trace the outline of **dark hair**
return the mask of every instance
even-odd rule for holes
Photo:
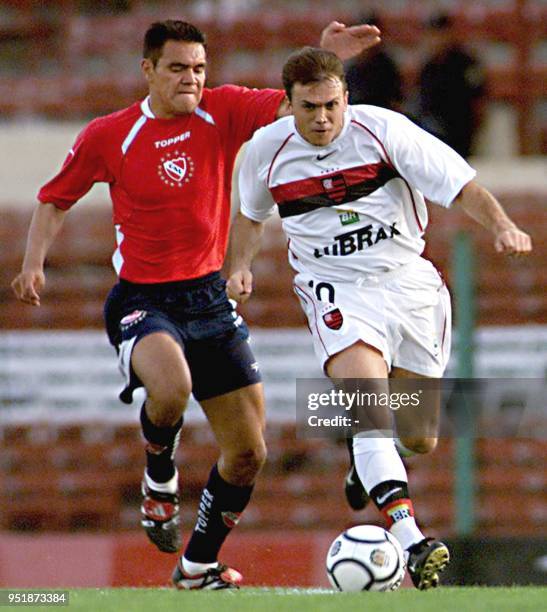
[[[151,59],[155,66],[161,55],[164,44],[169,40],[201,43],[206,49],[206,38],[204,33],[195,26],[187,22],[176,20],[168,20],[151,24],[145,34],[143,48],[143,57]]]
[[[342,62],[335,53],[323,49],[311,47],[305,47],[292,53],[283,66],[282,75],[283,85],[288,98],[291,99],[292,90],[294,83],[300,83],[304,85],[314,82],[318,82],[332,78],[338,78],[342,83],[345,90],[347,86],[344,73],[344,68]]]

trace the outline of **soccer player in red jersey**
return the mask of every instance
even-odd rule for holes
[[[282,90],[256,90],[230,85],[209,89],[205,87],[207,58],[205,37],[199,29],[186,22],[170,20],[153,24],[145,34],[142,71],[150,89],[148,97],[116,113],[93,120],[78,136],[59,173],[41,189],[31,224],[22,270],[11,285],[18,299],[37,306],[45,283],[43,267],[45,257],[69,209],[97,182],[109,183],[117,241],[113,263],[120,280],[107,297],[105,316],[108,337],[117,350],[126,385],[119,398],[129,403],[135,388],[144,386],[147,397],[141,411],[142,430],[146,441],[146,468],[143,480],[142,524],[152,542],[163,552],[177,552],[180,547],[178,474],[173,461],[190,392],[200,402],[220,446],[220,456],[203,491],[196,526],[172,577],[176,588],[234,589],[241,580],[239,572],[218,563],[217,553],[249,501],[256,477],[265,460],[263,392],[258,367],[249,346],[247,327],[228,301],[219,271],[224,260],[229,226],[231,176],[236,153],[257,129],[289,112]],[[346,59],[379,42],[379,31],[371,25],[348,27],[334,21],[323,31],[321,44]]]

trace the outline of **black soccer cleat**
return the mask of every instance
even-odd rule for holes
[[[354,464],[351,466],[346,476],[344,485],[345,495],[348,503],[351,508],[356,511],[364,509],[371,499],[366,492],[361,482]]]
[[[218,567],[209,569],[201,574],[191,575],[186,574],[182,568],[182,562],[180,557],[172,575],[172,581],[175,587],[180,590],[210,590],[233,589],[239,589],[239,584],[243,581],[243,576],[236,570],[220,563]]]
[[[439,575],[448,565],[450,558],[449,550],[445,544],[432,538],[426,538],[408,549],[409,555],[407,562],[407,569],[412,579],[414,586],[421,590],[425,590],[437,587],[439,582]]]
[[[160,551],[168,553],[175,553],[180,549],[182,542],[180,527],[179,499],[178,494],[170,494],[157,492],[149,488],[143,479],[142,486],[143,501],[141,507],[142,518],[141,525],[146,532],[148,537],[157,547]]]

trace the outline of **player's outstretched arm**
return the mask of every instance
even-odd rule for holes
[[[40,306],[40,294],[45,285],[45,278],[43,267],[46,255],[55,237],[63,224],[66,212],[51,204],[39,204],[34,212],[29,229],[25,255],[21,271],[12,282],[11,286],[17,298],[23,302],[37,306]]]
[[[474,181],[470,181],[464,187],[456,198],[455,203],[460,205],[467,214],[494,234],[494,244],[496,251],[512,255],[527,255],[532,249],[531,237],[517,227],[515,223],[511,220],[495,197],[486,189]]]
[[[234,220],[230,235],[229,264],[229,277],[226,288],[228,297],[240,303],[245,303],[251,295],[253,278],[251,268],[252,261],[259,250],[264,227],[264,223],[253,221],[238,212]]]
[[[356,56],[379,43],[381,40],[380,35],[380,31],[376,26],[365,24],[361,25],[349,26],[339,22],[333,21],[323,30],[320,41],[320,46],[325,49],[336,53],[341,60],[346,60]]]

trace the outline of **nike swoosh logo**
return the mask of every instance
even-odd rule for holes
[[[382,496],[377,498],[377,503],[380,504],[384,503],[388,498],[388,497],[397,492],[403,490],[399,487],[391,490],[389,492]]]
[[[325,159],[334,153],[334,151],[332,151],[328,153],[323,155],[317,155],[317,158],[315,158],[319,161],[321,161]]]

